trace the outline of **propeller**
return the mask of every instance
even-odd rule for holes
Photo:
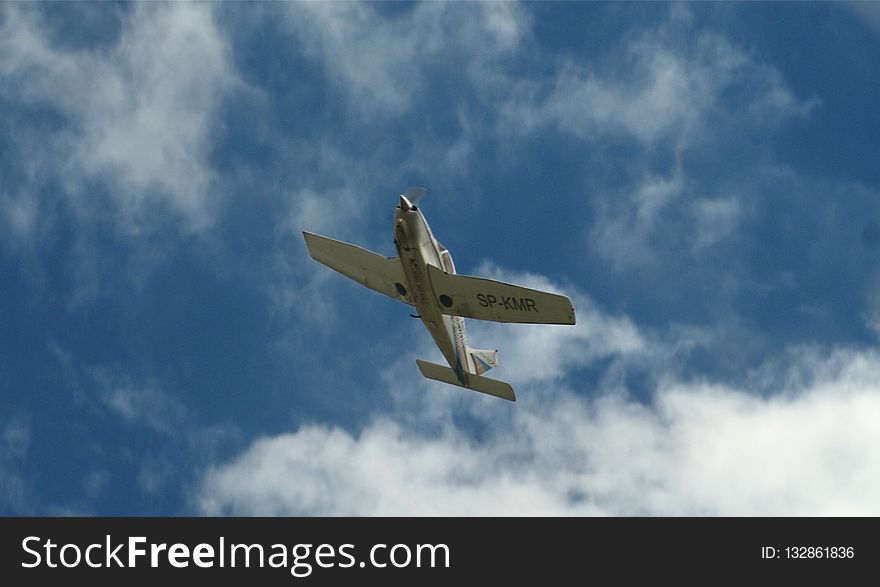
[[[411,203],[415,204],[427,195],[430,191],[430,189],[426,187],[409,187],[403,194]]]
[[[428,194],[430,190],[426,187],[409,187],[401,194],[399,208],[406,210],[411,208],[415,208],[416,203],[418,202]]]

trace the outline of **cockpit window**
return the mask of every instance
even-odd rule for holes
[[[447,273],[454,274],[455,270],[453,262],[450,254],[441,244],[441,251],[440,256],[443,268]]]

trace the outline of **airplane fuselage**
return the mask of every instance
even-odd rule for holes
[[[429,278],[427,266],[431,265],[450,273],[456,273],[448,250],[444,249],[433,235],[422,213],[405,196],[401,196],[399,207],[395,210],[394,223],[394,239],[407,283],[403,285],[416,306],[419,316],[442,353],[463,384],[467,385],[469,372],[474,372],[474,366],[468,353],[464,318],[443,314]]]

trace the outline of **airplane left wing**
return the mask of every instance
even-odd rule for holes
[[[483,278],[448,273],[434,266],[428,265],[428,274],[442,313],[476,319],[500,322],[546,324],[575,324],[574,308],[568,297]]]
[[[394,299],[412,305],[412,301],[403,287],[406,280],[398,258],[385,257],[357,246],[305,231],[302,232],[312,258],[367,287]]]

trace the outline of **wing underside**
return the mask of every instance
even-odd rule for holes
[[[570,300],[565,296],[482,278],[447,273],[437,267],[429,266],[428,272],[440,309],[444,314],[497,322],[545,324],[575,324],[574,309]]]
[[[412,301],[404,287],[406,280],[398,258],[385,257],[357,246],[305,231],[303,233],[310,254],[314,259],[359,283],[375,291],[402,302],[412,305]]]

